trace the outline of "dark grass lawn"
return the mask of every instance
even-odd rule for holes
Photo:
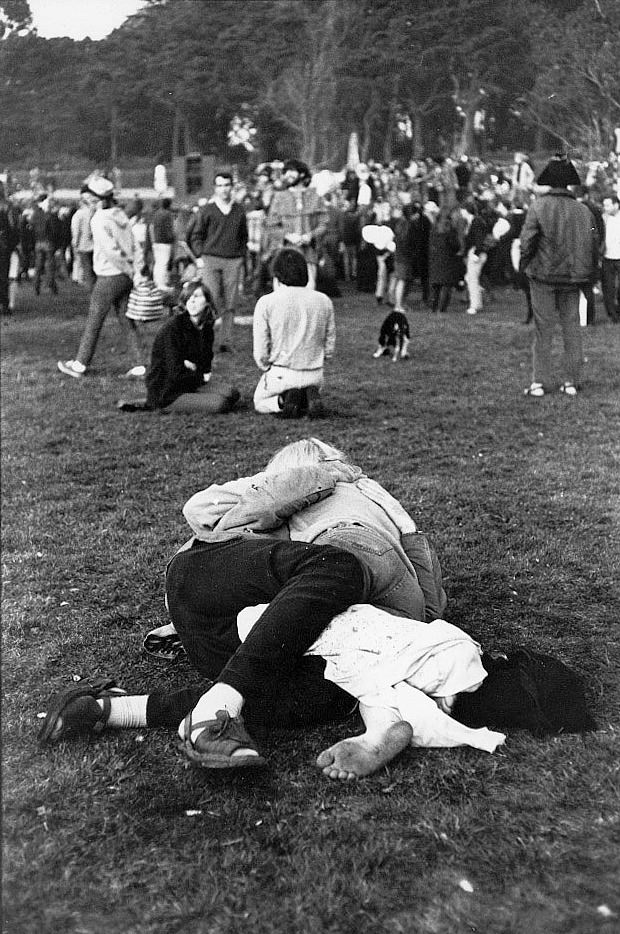
[[[339,336],[338,356],[329,367],[325,397],[332,414],[322,422],[284,422],[252,414],[251,397],[257,374],[251,358],[251,328],[238,326],[236,353],[216,359],[215,378],[235,379],[245,398],[238,413],[207,418],[119,414],[114,402],[136,388],[118,378],[130,365],[114,321],[107,321],[91,377],[78,381],[59,375],[55,360],[74,356],[86,306],[78,289],[67,284],[58,299],[36,298],[24,285],[17,315],[2,322],[3,650],[4,930],[9,934],[233,934],[237,932],[367,934],[524,934],[611,931],[619,927],[618,670],[620,539],[620,334],[599,309],[598,324],[584,332],[587,363],[584,390],[574,401],[555,394],[540,400],[527,399],[530,335],[520,294],[498,291],[488,313],[470,319],[456,300],[448,314],[434,317],[412,296],[412,359],[396,364],[371,358],[382,315],[371,296],[349,293],[336,302]],[[313,433],[342,447],[400,499],[434,540],[445,570],[449,618],[492,648],[521,643],[556,654],[585,675],[599,733],[539,740],[518,733],[494,756],[468,749],[408,751],[381,774],[346,786],[328,783],[313,766],[314,756],[329,743],[361,728],[358,720],[302,733],[274,733],[265,744],[270,767],[260,775],[212,776],[187,767],[170,733],[133,731],[41,750],[34,739],[48,696],[76,675],[109,674],[135,693],[197,679],[184,661],[170,667],[150,660],[139,651],[145,631],[164,622],[163,576],[166,560],[189,535],[180,511],[186,498],[209,483],[258,470],[282,443]]]

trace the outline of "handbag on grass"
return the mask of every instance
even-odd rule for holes
[[[165,309],[162,292],[157,288],[152,280],[146,280],[134,286],[128,298],[127,304],[126,317],[138,322],[148,322],[157,321],[164,317]]]

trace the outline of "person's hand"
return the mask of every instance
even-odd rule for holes
[[[210,371],[209,373],[204,373],[203,376],[203,381],[204,383],[208,383],[210,381],[212,373],[211,375]]]
[[[185,359],[183,362],[185,367],[189,370],[193,372],[194,372],[198,369],[196,364],[189,360]]]
[[[204,268],[205,263],[203,258],[201,257],[200,257],[196,259],[196,263],[195,263],[197,268],[200,269]]]

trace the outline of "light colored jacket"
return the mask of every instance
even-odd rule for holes
[[[274,474],[264,472],[220,485],[213,485],[191,497],[182,509],[184,515],[197,538],[208,541],[259,533],[288,532],[289,539],[312,543],[323,533],[340,524],[346,525],[357,524],[379,532],[387,539],[404,563],[417,578],[425,600],[427,619],[439,617],[445,609],[447,600],[442,584],[441,569],[436,555],[426,536],[418,530],[401,505],[380,485],[364,475],[360,468],[338,461],[331,461],[311,466],[294,468]]]
[[[71,220],[71,240],[74,251],[79,252],[93,252],[93,238],[91,228],[91,221],[93,214],[93,209],[83,203],[74,214]]]
[[[133,278],[133,257],[134,245],[129,219],[123,210],[116,206],[109,208],[96,210],[91,221],[94,247],[93,256],[93,265],[94,271],[97,276],[109,277],[124,274]]]

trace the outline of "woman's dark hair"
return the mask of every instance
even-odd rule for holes
[[[187,301],[191,296],[191,295],[200,288],[202,290],[208,305],[215,308],[214,300],[211,292],[207,286],[205,286],[201,279],[196,278],[191,280],[184,285],[179,298],[179,307],[185,311]]]
[[[230,172],[226,170],[216,171],[213,178],[214,183],[218,177],[223,178],[233,183],[233,177]]]
[[[277,253],[272,264],[272,274],[281,283],[288,286],[298,286],[303,287],[307,285],[308,281],[308,274],[306,261],[302,253],[297,250],[289,248],[284,248]]]

